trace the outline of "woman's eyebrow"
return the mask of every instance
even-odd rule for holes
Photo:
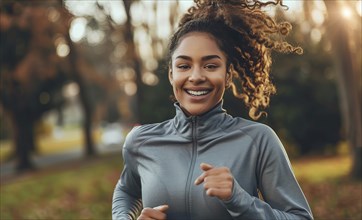
[[[191,61],[193,59],[191,57],[184,55],[180,55],[175,58],[176,59],[182,59]]]
[[[213,59],[220,59],[221,61],[221,57],[217,55],[209,55],[202,57],[201,60],[204,61],[210,60]],[[178,56],[174,59],[179,59],[190,60],[191,62],[192,58],[191,57],[184,55],[180,55]]]
[[[202,57],[202,61],[208,61],[206,60],[216,59],[214,58],[219,59],[221,60],[221,57],[217,55],[210,55]]]

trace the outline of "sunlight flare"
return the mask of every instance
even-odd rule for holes
[[[342,15],[345,19],[350,19],[352,17],[352,13],[351,9],[345,6],[346,7],[343,7],[341,11]]]

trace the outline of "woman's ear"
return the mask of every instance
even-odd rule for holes
[[[228,88],[230,87],[232,80],[233,72],[233,68],[231,64],[227,71],[226,76],[226,86],[224,87]]]
[[[225,87],[228,88],[230,87],[232,76],[231,78],[232,74],[228,72],[226,74],[226,80]]]
[[[172,86],[173,84],[173,79],[172,70],[173,69],[169,68],[168,75],[169,81]]]

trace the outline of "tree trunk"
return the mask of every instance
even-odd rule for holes
[[[132,23],[132,19],[130,11],[131,6],[133,2],[127,0],[123,0],[123,2],[125,10],[127,16],[127,20],[125,24],[125,30],[124,32],[125,36],[125,40],[127,44],[127,55],[129,58],[129,62],[132,66],[133,70],[135,71],[136,77],[135,84],[136,82],[137,90],[135,104],[134,114],[134,118],[138,123],[142,123],[143,120],[141,108],[141,104],[143,103],[143,85],[144,87],[142,80],[142,62],[136,50],[137,50],[134,40],[134,37]]]
[[[342,116],[344,127],[346,131],[348,144],[350,145],[352,154],[353,163],[351,171],[351,176],[358,179],[362,179],[361,161],[362,157],[361,151],[362,147],[362,119],[361,114],[362,110],[361,103],[361,78],[360,67],[358,67],[358,62],[361,58],[361,50],[354,47],[359,44],[353,45],[357,39],[353,36],[350,24],[339,15],[341,6],[340,1],[325,1],[326,6],[329,14],[328,27],[328,33],[331,37],[333,47],[337,61],[339,61],[339,69],[337,73],[338,84],[342,111]]]
[[[96,154],[95,147],[92,136],[92,118],[94,111],[93,112],[91,101],[88,93],[87,92],[86,84],[81,74],[80,68],[79,66],[77,53],[76,48],[70,38],[69,32],[66,37],[70,50],[69,57],[74,81],[78,84],[79,88],[79,93],[81,102],[83,109],[83,126],[85,146],[85,152],[86,156],[92,156]]]
[[[34,130],[34,126],[35,122],[29,117],[21,117],[22,113],[16,115],[12,115],[12,120],[14,131],[14,136],[15,152],[17,157],[17,161],[16,170],[19,172],[36,169],[31,160],[31,152],[35,149]]]

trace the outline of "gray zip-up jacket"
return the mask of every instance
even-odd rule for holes
[[[240,118],[234,118],[223,111],[221,103],[202,116],[187,117],[176,103],[176,116],[172,119],[161,123],[144,125],[135,128],[128,134],[123,149],[124,169],[115,189],[113,197],[112,213],[113,219],[135,219],[143,207],[153,207],[165,204],[170,205],[166,213],[169,220],[214,220],[249,219],[313,219],[311,211],[292,171],[291,166],[283,146],[273,130],[265,125]],[[202,185],[194,186],[194,181],[202,172],[199,166],[203,161],[217,167],[226,166],[231,170],[234,180],[232,198],[228,201],[222,201],[215,197],[207,196]]]

